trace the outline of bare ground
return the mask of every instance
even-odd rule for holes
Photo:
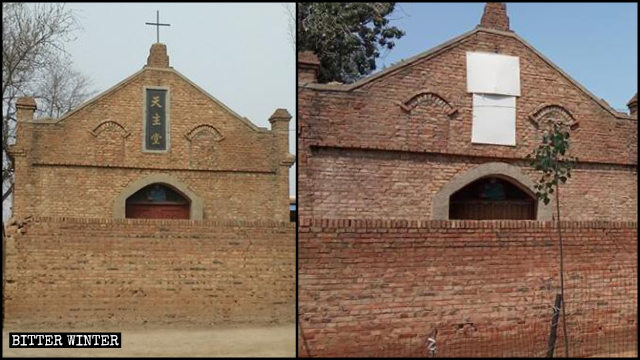
[[[637,351],[628,351],[626,352],[622,352],[614,354],[600,354],[592,356],[590,357],[595,358],[637,358]]]
[[[177,329],[173,328],[144,328],[115,330],[122,333],[122,349],[83,349],[79,348],[63,349],[50,348],[46,349],[31,349],[9,348],[9,332],[54,332],[50,329],[3,329],[2,342],[3,357],[137,357],[141,356],[172,357],[295,357],[296,345],[296,333],[295,324],[289,325],[263,326],[244,326],[206,329],[196,328]],[[80,332],[84,330],[70,329],[68,330],[55,330],[61,332]],[[84,331],[101,331],[88,329]]]

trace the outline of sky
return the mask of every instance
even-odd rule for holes
[[[184,3],[86,3],[68,3],[82,28],[75,33],[76,39],[65,46],[70,54],[76,69],[91,78],[94,89],[100,92],[108,89],[141,69],[146,63],[151,45],[156,42],[156,26],[145,25],[145,21],[156,23],[156,10],[160,11],[160,23],[169,23],[170,27],[160,26],[160,42],[166,44],[171,66],[240,115],[246,117],[258,126],[270,129],[269,118],[277,108],[285,108],[291,113],[289,151],[295,155],[296,85],[295,50],[289,30],[289,15],[283,4],[277,3],[228,4]],[[295,164],[290,171],[290,194],[295,195]]]
[[[637,31],[637,3],[506,3],[511,29],[598,98],[602,98],[619,111],[628,111],[626,104],[637,91]],[[379,69],[428,50],[461,34],[474,29],[480,22],[485,3],[397,3],[394,11],[389,17],[392,24],[407,32],[405,36],[396,41],[396,47],[387,53],[383,52],[377,63]]]

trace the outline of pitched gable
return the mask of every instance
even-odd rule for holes
[[[274,172],[280,161],[280,156],[272,153],[276,146],[272,130],[257,126],[235,112],[172,67],[158,65],[157,57],[151,56],[147,66],[59,119],[45,122],[39,120],[23,125],[32,129],[40,141],[33,143],[32,153],[34,161],[44,164],[58,164],[91,166],[96,165],[153,168],[180,168],[215,169],[223,171],[243,171]],[[166,155],[151,157],[145,154],[146,148],[143,141],[146,135],[145,98],[148,89],[164,89],[167,94],[166,133],[158,136],[166,139]],[[104,156],[105,151],[113,155]]]
[[[499,35],[515,39],[530,50],[549,66],[557,72],[604,109],[609,112],[614,116],[621,118],[631,118],[626,114],[618,112],[601,99],[597,97],[550,60],[514,32],[480,27],[462,34],[435,47],[412,57],[399,62],[381,71],[351,84],[320,84],[312,83],[306,84],[303,86],[311,89],[341,91],[351,91],[365,86],[404,70],[422,61],[428,60],[454,48],[463,43],[473,36],[483,32]]]
[[[558,109],[580,127],[574,134],[572,147],[583,161],[624,164],[636,164],[637,144],[637,122],[635,117],[617,112],[601,101],[516,35],[510,32],[482,28],[478,28],[437,47],[353,84],[348,85],[300,84],[302,92],[299,112],[309,120],[318,139],[331,146],[413,151],[523,159],[540,140],[539,121],[532,121],[541,108]],[[466,52],[488,52],[518,57],[520,62],[520,78],[522,93],[516,100],[515,146],[472,145],[472,94],[467,91]],[[406,103],[420,92],[430,95],[415,108],[409,112]],[[433,106],[440,103],[450,110],[444,112]],[[323,109],[332,109],[333,116]]]

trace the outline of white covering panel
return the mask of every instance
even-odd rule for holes
[[[515,97],[508,96],[473,94],[472,143],[476,143],[515,146],[516,142],[515,123]]]
[[[501,95],[520,96],[519,57],[487,53],[467,52],[467,91],[473,93],[480,93]]]
[[[515,108],[515,97],[513,96],[496,95],[486,94],[473,94],[473,107],[483,106],[506,107]]]

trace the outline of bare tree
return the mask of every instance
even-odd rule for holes
[[[64,44],[74,39],[72,33],[80,28],[71,10],[63,4],[46,4],[2,3],[3,12],[2,27],[3,34],[2,63],[2,97],[3,101],[2,146],[3,177],[2,194],[3,209],[13,190],[14,161],[7,148],[15,142],[16,117],[15,102],[19,96],[33,96],[38,99],[39,107],[44,110],[39,115],[60,116],[87,98],[90,94],[88,90],[89,82],[87,78],[71,70],[71,64],[68,53],[64,50]]]
[[[296,3],[285,3],[282,5],[286,14],[288,19],[287,18],[288,24],[287,23],[288,34],[294,51],[296,51]]]
[[[86,76],[72,69],[71,63],[53,63],[48,65],[46,71],[41,79],[34,87],[33,96],[38,101],[38,106],[36,117],[58,118],[70,111],[85,101],[88,97],[92,96],[95,92],[90,90],[91,80]]]

